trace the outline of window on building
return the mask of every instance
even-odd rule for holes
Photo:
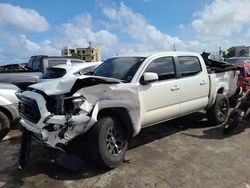
[[[153,72],[158,74],[159,80],[163,80],[175,78],[175,69],[174,62],[172,57],[163,57],[165,58],[160,58],[155,60],[150,63],[148,67],[147,67],[145,72]]]
[[[82,53],[85,54],[85,50],[82,50]]]
[[[190,76],[195,75],[202,71],[199,59],[197,57],[187,56],[182,56],[178,57],[178,59],[180,67],[180,72],[182,77]]]

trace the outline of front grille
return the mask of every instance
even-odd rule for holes
[[[21,96],[21,98],[19,100],[19,112],[20,116],[27,120],[32,122],[33,123],[37,123],[40,119],[41,117],[39,109],[37,104],[36,101],[27,97]]]

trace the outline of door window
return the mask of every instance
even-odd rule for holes
[[[182,57],[178,57],[179,64],[180,68],[180,72],[182,77],[191,76],[195,75],[202,71],[199,59],[197,57],[185,56],[180,56]]]
[[[174,62],[172,57],[163,57],[165,58],[160,58],[155,60],[150,63],[145,72],[153,72],[158,74],[159,80],[163,80],[176,78],[175,77],[175,69]]]

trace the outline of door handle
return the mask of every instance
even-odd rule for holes
[[[180,89],[180,87],[178,86],[173,86],[173,88],[172,86],[170,90],[172,91],[176,91]]]
[[[207,84],[206,81],[204,81],[204,80],[200,82],[200,85],[206,85]]]

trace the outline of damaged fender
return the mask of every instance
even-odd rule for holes
[[[121,108],[126,110],[130,118],[132,124],[133,136],[137,135],[141,129],[139,97],[138,90],[138,84],[130,84],[122,83],[108,79],[103,78],[99,78],[93,81],[93,79],[88,77],[78,77],[77,80],[74,76],[62,81],[56,81],[52,84],[44,83],[35,84],[30,87],[29,91],[26,91],[21,95],[25,98],[29,98],[36,102],[41,116],[37,122],[28,121],[30,120],[25,116],[28,114],[21,114],[22,118],[20,122],[26,129],[38,135],[39,139],[49,146],[54,147],[58,147],[58,144],[66,144],[77,136],[86,132],[97,122],[99,112],[104,109]],[[56,99],[61,96],[65,96],[65,98],[79,96],[83,96],[86,100],[79,108],[78,112],[74,114],[64,112],[61,114],[56,114],[47,108],[46,103],[49,103],[45,96]],[[130,125],[124,124],[124,126],[132,126]],[[65,83],[67,87],[64,87]]]

